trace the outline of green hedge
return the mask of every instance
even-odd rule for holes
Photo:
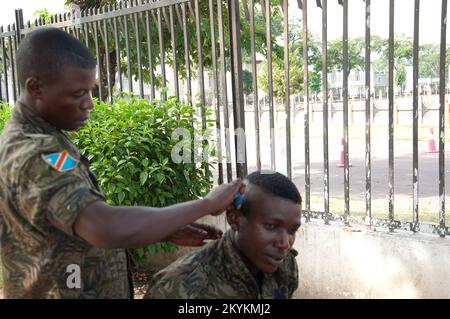
[[[12,108],[11,106],[2,102],[0,102],[0,133],[1,133],[5,124],[10,117],[11,116]]]
[[[96,100],[94,109],[91,113],[89,125],[69,134],[72,139],[78,146],[81,153],[88,158],[91,164],[91,170],[96,174],[101,187],[111,205],[134,205],[160,207],[202,197],[212,188],[211,175],[205,168],[205,164],[181,163],[174,163],[171,158],[172,148],[180,141],[172,139],[172,133],[175,129],[180,128],[188,130],[193,144],[194,132],[193,126],[200,127],[198,121],[194,115],[195,108],[181,103],[174,98],[169,98],[166,102],[158,101],[150,103],[146,100],[133,98],[129,100],[123,99],[116,99],[113,105]],[[147,247],[134,250],[133,256],[136,263],[142,262],[146,256],[154,254],[159,251],[167,252],[174,251],[176,247],[170,244],[161,242]],[[10,112],[5,109],[0,112],[0,129],[9,116]],[[212,121],[208,120],[208,126],[212,126]],[[211,113],[208,109],[207,114],[209,119]],[[211,162],[208,167],[213,167]]]

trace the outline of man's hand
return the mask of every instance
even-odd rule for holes
[[[222,231],[215,226],[194,222],[182,228],[171,235],[164,240],[180,246],[191,246],[195,247],[198,246],[202,246],[205,244],[204,240],[211,239],[219,239],[222,235]]]
[[[223,211],[228,210],[240,209],[241,205],[236,208],[232,205],[233,200],[238,196],[237,194],[238,190],[244,197],[245,189],[245,185],[240,178],[228,184],[223,184],[215,188],[209,193],[208,193],[204,199],[212,208],[212,212],[211,214],[215,216],[220,215]]]

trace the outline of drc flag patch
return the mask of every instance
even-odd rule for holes
[[[47,155],[42,155],[42,157],[47,164],[48,164],[55,169],[60,172],[65,172],[73,169],[77,166],[78,162],[78,161],[71,157],[67,151],[61,151],[63,152],[49,154]]]

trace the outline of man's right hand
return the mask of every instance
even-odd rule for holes
[[[234,208],[232,204],[233,200],[237,197],[238,190],[244,197],[245,189],[245,184],[239,179],[237,179],[228,184],[223,184],[213,189],[211,192],[207,194],[203,200],[211,207],[211,214],[215,216],[219,215],[223,212],[228,209],[240,209],[240,207]]]

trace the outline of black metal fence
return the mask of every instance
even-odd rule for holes
[[[388,147],[388,214],[384,219],[372,215],[372,151],[371,130],[375,113],[381,110],[374,105],[375,92],[371,92],[371,1],[365,0],[365,23],[359,27],[365,28],[365,80],[364,107],[358,110],[364,113],[364,158],[365,210],[362,215],[353,214],[350,205],[351,192],[349,150],[349,117],[355,110],[349,109],[349,95],[348,0],[337,0],[342,10],[343,23],[342,46],[342,109],[343,163],[343,201],[345,208],[342,214],[335,214],[330,207],[330,145],[337,136],[330,136],[330,119],[337,110],[329,101],[327,24],[329,11],[327,0],[285,0],[275,3],[269,0],[163,0],[120,2],[114,6],[87,9],[54,16],[48,21],[41,19],[24,23],[21,10],[16,10],[16,23],[0,29],[0,100],[13,104],[20,94],[15,67],[15,53],[21,38],[34,28],[50,25],[64,29],[78,38],[94,51],[98,66],[98,84],[97,97],[112,102],[113,96],[125,92],[146,99],[166,99],[170,94],[188,103],[199,104],[203,130],[206,128],[205,105],[213,106],[217,131],[218,161],[216,174],[219,183],[232,180],[233,175],[241,177],[246,175],[249,166],[256,169],[284,167],[287,175],[294,180],[300,174],[304,179],[304,207],[306,219],[321,218],[327,224],[336,219],[346,224],[359,223],[372,227],[386,227],[391,231],[398,229],[436,233],[443,237],[449,233],[445,220],[445,79],[447,0],[441,2],[441,29],[438,104],[439,119],[438,206],[435,211],[438,216],[437,223],[422,223],[419,218],[419,109],[419,92],[418,88],[419,70],[419,16],[420,0],[414,0],[414,12],[404,13],[414,15],[412,118],[412,186],[410,190],[412,206],[408,220],[399,221],[394,214],[395,177],[395,119],[399,110],[394,107],[394,38],[395,0],[389,0],[387,11],[389,28],[388,51],[388,88],[387,93]],[[295,7],[301,8],[302,15],[294,17],[294,21],[302,22],[302,100],[293,105],[292,82],[297,74],[292,74],[290,66],[292,55],[289,39],[291,24],[288,12]],[[309,49],[308,16],[308,5],[317,5],[322,11],[321,52],[312,53]],[[323,210],[313,210],[311,204],[311,156],[322,157],[321,179]],[[320,108],[313,108],[309,85],[311,81],[309,63],[312,54],[321,55],[322,68]],[[282,106],[275,104],[273,73],[274,46],[278,41],[277,50],[283,49],[284,81],[284,100]],[[305,152],[301,161],[302,173],[298,173],[295,151],[298,145],[291,136],[298,131],[298,125],[293,125],[297,111],[303,111],[302,139],[300,143]],[[243,66],[247,61],[250,65],[252,100],[250,119],[246,127],[246,104]],[[310,123],[313,112],[322,112],[321,140],[313,139]],[[266,95],[262,98],[259,63],[262,58],[267,66]],[[263,139],[266,129],[261,123],[263,98],[268,112],[268,139]],[[277,163],[278,135],[282,136],[283,163]],[[276,129],[279,112],[286,116],[282,131]],[[272,20],[281,17],[282,30],[273,30]],[[311,153],[314,144],[322,144],[321,154]],[[255,161],[250,166],[246,154],[251,154]],[[267,143],[268,151],[261,150]],[[229,133],[233,126],[235,133]],[[248,137],[252,133],[251,143]]]

